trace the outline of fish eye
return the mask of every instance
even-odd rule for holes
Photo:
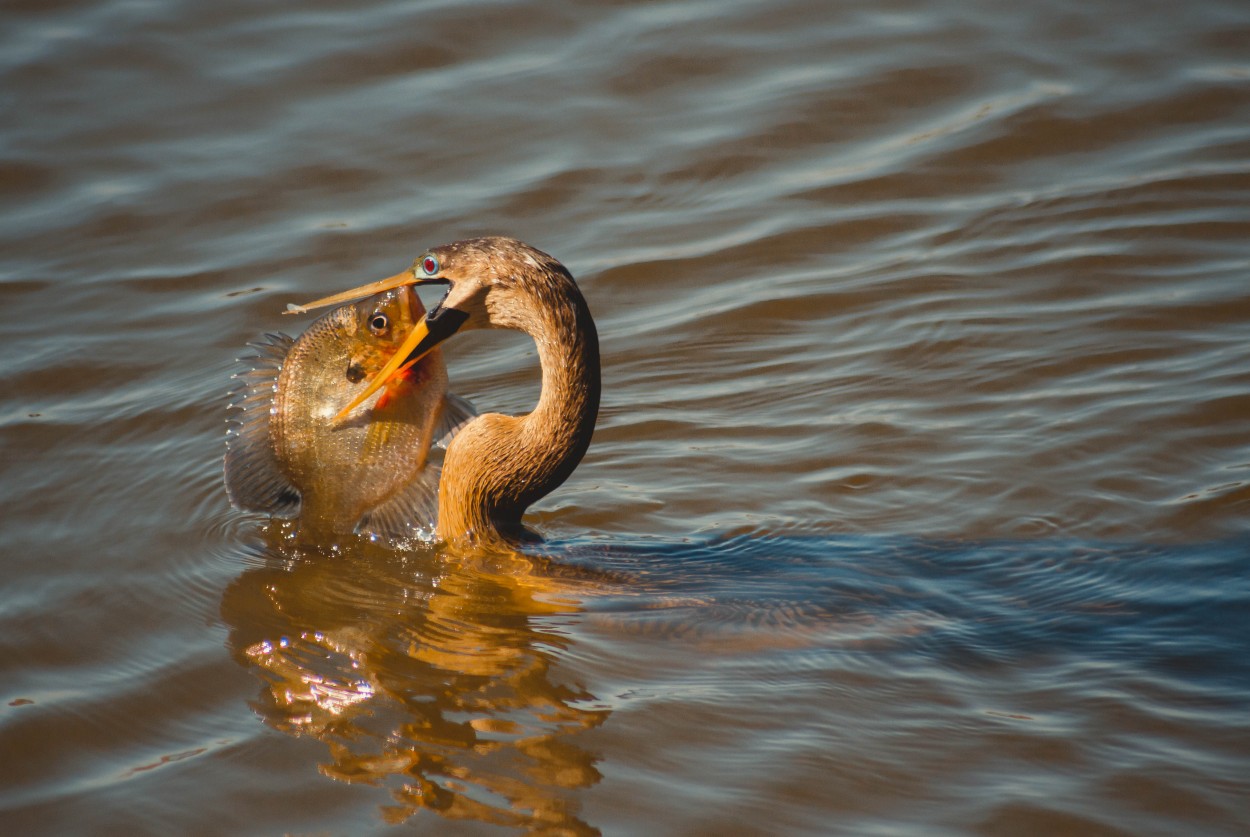
[[[421,258],[420,263],[421,269],[424,274],[428,276],[432,276],[438,273],[440,269],[440,264],[437,258],[431,254],[427,254]]]
[[[376,334],[384,333],[389,328],[389,320],[385,314],[380,313],[376,313],[369,319],[369,327],[372,332]]]

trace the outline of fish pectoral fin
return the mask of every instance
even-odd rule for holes
[[[434,529],[437,517],[439,480],[441,468],[435,464],[427,462],[418,475],[394,496],[365,515],[356,527],[358,533],[376,535],[389,539],[415,538],[427,542],[434,541]]]
[[[277,378],[294,340],[285,334],[266,334],[262,339],[248,344],[256,353],[239,358],[240,370],[233,376],[238,383],[230,394],[224,473],[227,495],[237,509],[291,517],[299,508],[300,494],[280,470],[270,438],[270,418]]]
[[[478,411],[467,399],[449,392],[445,396],[443,409],[438,421],[435,425],[433,435],[435,447],[446,449],[450,441],[461,428],[478,415]]]

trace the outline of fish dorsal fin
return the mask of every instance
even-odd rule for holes
[[[433,436],[435,446],[445,449],[454,435],[465,425],[479,414],[477,410],[467,399],[449,392],[445,397],[443,410],[438,422],[435,426]]]
[[[238,383],[230,393],[224,471],[227,494],[232,504],[239,509],[283,516],[292,516],[299,508],[299,493],[282,472],[276,458],[270,436],[270,419],[279,373],[294,340],[285,334],[271,333],[247,345],[256,353],[239,358],[242,369],[233,376]]]
[[[381,536],[391,540],[415,538],[427,542],[432,542],[434,525],[437,517],[439,480],[441,468],[436,464],[427,462],[418,476],[394,496],[365,515],[357,526],[356,531],[361,533]]]

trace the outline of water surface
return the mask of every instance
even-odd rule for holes
[[[270,4],[66,0],[10,4],[0,19],[0,305],[3,593],[0,602],[0,813],[20,833],[449,833],[1242,834],[1250,831],[1250,277],[1250,12],[1240,3],[848,3],[790,2]],[[605,402],[590,453],[569,482],[530,513],[549,541],[529,559],[446,563],[437,552],[354,543],[298,551],[282,526],[230,510],[221,483],[225,404],[233,360],[260,331],[298,328],[283,306],[392,274],[429,245],[489,232],[514,235],[558,256],[578,278],[599,323]],[[539,387],[533,348],[518,335],[473,334],[447,347],[454,389],[487,410],[527,411]]]

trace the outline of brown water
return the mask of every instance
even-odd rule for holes
[[[8,3],[0,19],[0,328],[3,334],[0,660],[0,821],[10,834],[257,834],[480,833],[976,835],[1250,834],[1250,6],[1242,2],[860,3],[789,2],[276,4],[61,0]],[[220,473],[231,360],[261,331],[296,328],[283,306],[395,273],[426,246],[486,232],[516,235],[560,257],[580,280],[602,333],[606,398],[592,449],[572,479],[530,513],[548,559],[469,565],[357,543],[297,552],[279,527],[228,508]],[[454,389],[485,409],[525,412],[538,392],[532,345],[503,334],[459,337],[447,350]]]

